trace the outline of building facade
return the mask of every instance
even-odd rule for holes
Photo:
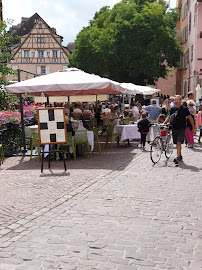
[[[3,8],[2,4],[2,0],[0,0],[0,21],[3,21],[3,13],[2,8]]]
[[[36,12],[32,17],[28,18],[23,18],[20,24],[16,26],[12,26],[9,31],[10,35],[17,35],[21,37],[13,42],[12,47],[12,51],[11,51],[13,58],[8,64],[8,66],[14,69],[19,69],[39,75],[43,75],[67,68],[68,62],[68,57],[70,53],[68,49],[62,46],[62,37],[57,34],[55,28],[51,28]],[[25,80],[34,76],[24,72],[21,72],[21,80]],[[17,80],[17,77],[11,77],[11,75],[8,79],[13,81]]]
[[[181,95],[186,96],[189,91],[195,92],[197,84],[202,84],[202,0],[177,0],[177,7],[179,11],[179,20],[177,26],[177,36],[179,41],[182,45],[184,53],[184,56],[181,57],[180,66],[176,71],[176,92]]]

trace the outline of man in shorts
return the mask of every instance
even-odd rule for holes
[[[179,163],[179,161],[182,161],[181,149],[181,145],[184,143],[186,124],[186,118],[188,118],[192,126],[192,130],[193,134],[197,134],[196,133],[194,122],[187,107],[184,106],[180,103],[182,103],[182,99],[180,95],[176,95],[174,99],[174,102],[175,106],[171,108],[170,114],[167,118],[165,122],[164,121],[165,124],[169,122],[171,118],[174,113],[176,114],[175,120],[173,124],[172,130],[173,140],[174,144],[177,144],[177,156],[174,160],[174,162],[177,166]]]

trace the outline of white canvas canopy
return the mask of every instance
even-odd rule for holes
[[[135,94],[151,95],[155,93],[160,91],[160,89],[155,89],[151,87],[147,86],[144,86],[136,85],[132,83],[122,83],[121,85],[122,87],[127,88],[133,92],[129,94],[137,95]]]
[[[127,88],[124,88],[120,83],[112,81],[106,78],[102,78],[98,75],[90,74],[75,68],[70,68],[65,70],[64,70],[34,78],[7,86],[6,85],[6,90],[10,93],[20,94],[27,93],[31,95],[40,96],[42,92],[46,96],[64,96],[87,95],[110,94],[129,94],[133,91]]]

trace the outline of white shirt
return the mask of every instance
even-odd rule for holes
[[[103,109],[102,108],[102,113],[109,114],[111,111],[111,109],[107,108]]]
[[[134,118],[135,117],[139,115],[139,110],[137,106],[133,106],[132,109],[132,113]]]

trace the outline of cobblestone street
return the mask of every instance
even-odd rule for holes
[[[148,151],[142,152],[134,142],[130,147],[121,147],[104,150],[102,156],[96,152],[92,158],[79,157],[77,161],[66,161],[68,171],[64,172],[62,162],[51,162],[51,171],[47,170],[47,160],[44,169],[44,175],[40,171],[40,164],[35,157],[30,162],[28,157],[17,157],[7,158],[0,169],[0,270],[43,270],[66,269],[89,270],[93,269],[140,270],[158,269],[195,270],[202,269],[202,150],[201,145],[196,143],[194,149],[183,148],[184,161],[179,167],[175,167],[172,160],[175,156],[175,150],[168,163],[163,155],[159,163],[153,166]]]

